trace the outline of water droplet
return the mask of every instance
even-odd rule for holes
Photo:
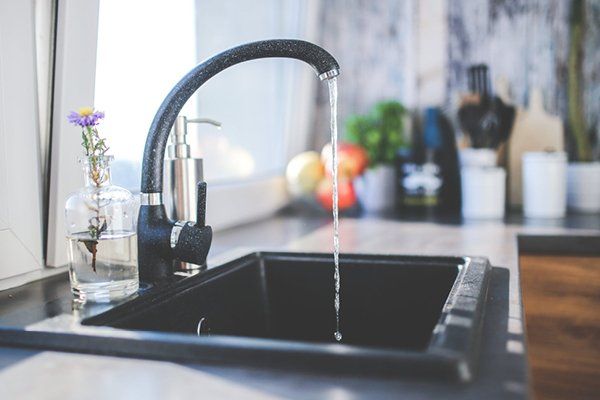
[[[336,341],[340,342],[342,340],[342,336],[341,332],[337,331],[334,334],[334,339],[335,337]]]

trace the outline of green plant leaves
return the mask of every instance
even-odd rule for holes
[[[346,138],[351,142],[359,145],[365,149],[369,157],[369,166],[372,167],[382,164],[392,164],[399,149],[406,146],[407,142],[404,135],[404,119],[407,113],[403,105],[396,101],[383,101],[376,104],[373,108],[371,112],[365,115],[354,115],[348,118],[346,122]]]

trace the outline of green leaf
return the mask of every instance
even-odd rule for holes
[[[376,104],[368,115],[352,115],[346,121],[346,136],[347,140],[363,147],[369,156],[369,163],[371,167],[380,164],[388,164],[393,162],[396,154],[397,150],[407,145],[404,135],[404,119],[407,113],[403,105],[396,101],[383,101]]]

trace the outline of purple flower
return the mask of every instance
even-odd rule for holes
[[[99,124],[100,120],[105,116],[104,112],[99,111],[95,111],[92,107],[83,107],[76,111],[72,111],[67,117],[68,122],[75,125],[83,127],[94,126]]]

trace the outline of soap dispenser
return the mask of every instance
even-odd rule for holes
[[[197,199],[196,190],[198,183],[203,181],[203,159],[191,157],[190,147],[187,141],[187,128],[189,123],[207,123],[220,128],[221,122],[206,118],[197,118],[189,119],[181,114],[176,120],[168,145],[164,171],[164,201],[167,213],[170,219],[177,221],[197,221]],[[196,269],[201,267],[188,263],[180,263],[179,269]]]

